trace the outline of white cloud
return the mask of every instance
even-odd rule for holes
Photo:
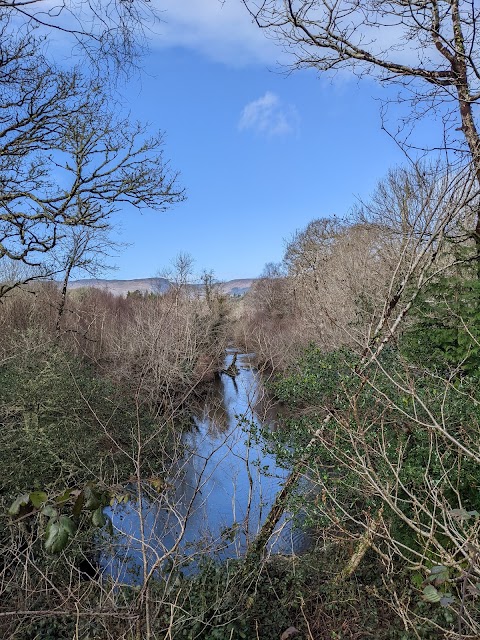
[[[153,43],[155,47],[166,48],[178,46],[194,50],[215,61],[239,67],[249,64],[275,64],[281,56],[280,48],[270,39],[266,38],[265,33],[253,23],[241,0],[190,0],[154,0],[160,14],[161,22],[155,25],[154,30]]]
[[[292,56],[285,53],[272,36],[268,38],[266,32],[253,23],[252,19],[241,0],[152,0],[153,7],[159,12],[161,20],[153,29],[153,38],[154,46],[159,48],[184,47],[198,52],[215,61],[235,66],[243,66],[249,64],[262,64],[273,65],[277,62],[287,63],[292,61]],[[381,28],[368,27],[358,22],[357,37],[360,42],[370,42],[369,47],[375,52],[396,49],[391,55],[396,59],[407,64],[418,63],[419,55],[423,55],[423,51],[411,45],[404,29],[387,20],[386,24]],[[359,13],[358,20],[363,19],[363,14]],[[318,18],[325,17],[321,11]],[[316,16],[313,9],[310,16]],[[351,16],[349,24],[355,16]]]
[[[239,130],[251,130],[262,135],[269,137],[282,136],[295,133],[298,130],[299,118],[296,108],[291,105],[284,104],[277,95],[271,92],[266,92],[263,96],[249,103],[243,108],[238,125]]]

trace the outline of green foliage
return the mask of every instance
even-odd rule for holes
[[[259,576],[253,581],[242,573],[243,560],[231,560],[221,563],[204,557],[196,572],[187,576],[169,566],[164,568],[164,575],[171,587],[168,594],[169,600],[176,602],[175,615],[172,624],[172,637],[176,640],[184,639],[217,640],[228,638],[247,639],[259,637],[265,640],[277,640],[285,629],[294,624],[301,630],[304,624],[300,610],[306,578],[305,571],[299,566],[294,567],[290,559],[273,558],[262,568]],[[159,630],[170,623],[171,609],[167,606],[162,614],[155,622]],[[164,584],[159,580],[152,584],[152,599],[157,592],[159,597],[165,599]]]
[[[480,435],[480,391],[477,373],[469,375],[469,363],[473,366],[476,351],[468,345],[468,355],[437,350],[435,364],[430,360],[431,374],[405,358],[405,341],[399,349],[391,347],[384,350],[379,360],[370,366],[365,377],[358,374],[358,357],[344,350],[326,354],[311,346],[283,378],[272,383],[272,391],[288,407],[280,428],[271,433],[264,431],[270,449],[289,467],[306,458],[311,483],[305,483],[290,500],[290,510],[306,513],[305,523],[327,536],[328,529],[357,537],[363,532],[355,524],[382,510],[382,517],[389,534],[403,552],[396,568],[400,574],[408,557],[413,565],[423,556],[423,571],[410,583],[414,588],[408,598],[416,603],[417,612],[448,629],[456,617],[451,611],[461,602],[461,581],[466,565],[461,554],[453,558],[458,563],[455,569],[445,566],[444,561],[452,562],[453,547],[447,535],[432,528],[431,538],[420,536],[408,521],[427,528],[431,526],[429,513],[438,513],[439,503],[444,505],[444,521],[454,518],[453,535],[466,541],[476,538],[478,529],[480,470],[477,464],[454,445],[451,440],[428,426],[434,420],[448,428],[449,436],[476,452]],[[375,487],[392,487],[393,469],[397,475],[394,511]],[[375,481],[370,484],[355,466],[354,461],[365,461]],[[418,336],[429,329],[411,325],[408,340],[416,330]],[[428,637],[428,622],[418,626],[420,637]],[[442,372],[448,376],[455,369],[462,374],[446,379],[438,374]],[[469,614],[480,615],[472,603]],[[316,431],[322,437],[311,439]],[[397,593],[401,591],[400,584],[396,582]],[[308,489],[312,494],[305,500]],[[376,542],[381,549],[381,538]]]
[[[273,383],[271,388],[277,398],[289,407],[299,407],[307,405],[321,408],[324,401],[328,398],[329,403],[333,401],[338,405],[344,406],[346,399],[346,393],[354,381],[352,374],[353,369],[358,360],[358,355],[345,349],[341,349],[327,354],[311,343],[305,350],[303,354],[284,376]]]
[[[456,248],[455,252],[460,254],[464,261],[455,270],[451,269],[449,273],[434,278],[420,293],[410,314],[410,323],[400,340],[401,349],[410,363],[435,371],[443,375],[459,374],[478,377],[480,370],[480,280],[478,276],[477,261],[467,259],[472,250]]]
[[[51,553],[58,553],[64,550],[77,529],[77,522],[82,513],[87,516],[83,521],[96,528],[102,528],[107,525],[109,533],[114,534],[110,518],[103,513],[104,508],[119,497],[123,500],[125,495],[119,496],[114,492],[99,489],[93,482],[89,482],[83,489],[77,489],[71,488],[63,491],[52,499],[49,504],[44,504],[50,499],[45,491],[38,491],[18,496],[7,511],[11,517],[34,518],[40,515],[40,520],[37,524],[41,530],[43,522],[41,516],[47,517],[48,521],[43,536],[45,549]],[[59,513],[59,508],[63,509],[63,513]]]
[[[131,458],[122,451],[131,449],[131,434],[139,419],[144,434],[151,433],[157,428],[155,422],[143,411],[137,412],[134,404],[124,390],[116,387],[91,367],[57,347],[51,345],[47,348],[24,353],[0,366],[0,419],[2,426],[0,433],[0,463],[4,473],[0,494],[9,500],[31,488],[30,500],[34,505],[45,498],[42,492],[57,493],[62,488],[85,486],[93,478],[106,486],[126,481],[135,470]],[[94,494],[86,493],[83,497],[93,509]],[[150,468],[146,461],[146,474],[153,475],[158,469]],[[168,437],[166,430],[161,430],[162,437]]]
[[[76,527],[72,520],[66,516],[53,516],[49,521],[46,528],[45,539],[45,547],[48,552],[57,553],[64,550],[67,545],[70,538],[72,538],[75,533]]]
[[[47,494],[43,491],[35,491],[31,493],[30,493],[29,497],[31,502],[35,508],[39,508],[46,502],[48,498]]]
[[[50,499],[45,491],[36,491],[18,496],[8,510],[9,516],[35,519],[36,516],[43,516],[49,519],[43,534],[44,546],[49,553],[58,553],[64,550],[76,531],[81,514],[84,528],[92,527],[97,528],[107,527],[108,532],[113,536],[113,528],[111,519],[103,513],[106,506],[115,502],[127,502],[129,498],[129,493],[119,493],[113,490],[101,489],[92,482],[88,482],[83,488],[73,488],[67,489]],[[38,525],[42,530],[43,524],[41,517]]]

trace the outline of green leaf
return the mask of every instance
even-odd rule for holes
[[[36,491],[29,494],[30,500],[33,505],[36,509],[40,508],[47,500],[48,498],[47,494],[43,491]]]
[[[424,582],[423,577],[420,573],[414,573],[411,577],[411,581],[414,586],[418,588],[420,588]]]
[[[42,509],[41,513],[46,516],[50,518],[54,518],[58,513],[56,509],[49,505],[47,505]]]
[[[54,499],[59,504],[66,502],[70,499],[73,489],[68,489]]]
[[[449,579],[449,569],[442,565],[436,565],[431,568],[429,577],[427,578],[428,582],[433,582],[436,586],[440,586]]]
[[[442,596],[440,594],[437,590],[433,585],[428,585],[424,588],[423,592],[423,596],[425,600],[431,603],[436,603],[440,602]]]
[[[73,508],[73,512],[72,512],[74,516],[79,516],[81,512],[84,505],[85,499],[84,493],[82,491],[78,496],[76,500]]]
[[[106,524],[107,520],[104,514],[103,515],[103,511],[102,507],[99,507],[93,512],[92,517],[92,522],[95,526],[99,527],[103,527]]]
[[[61,525],[68,533],[70,537],[73,537],[76,531],[76,526],[72,519],[67,516],[62,515],[59,520]]]
[[[84,496],[85,504],[85,508],[91,511],[95,510],[101,506],[101,500],[99,495],[91,486],[86,486],[83,492]]]
[[[30,501],[30,494],[22,494],[16,498],[16,499],[12,504],[8,510],[9,515],[14,516],[19,514],[22,506],[28,505]]]
[[[60,552],[66,545],[68,541],[68,533],[61,529],[59,521],[55,519],[51,519],[47,525],[46,530],[46,536],[44,544],[47,551],[54,553]]]
[[[46,528],[45,549],[52,553],[60,553],[67,545],[70,539],[74,535],[76,528],[74,523],[68,516],[62,516],[58,519],[54,517],[50,520]]]
[[[112,496],[109,502],[110,506],[114,506],[116,502],[117,503],[120,504],[125,503],[126,505],[129,501],[131,496],[127,493],[123,494],[124,493],[119,493],[112,495]]]
[[[147,482],[158,492],[160,492],[165,485],[165,483],[163,479],[158,477],[152,477],[147,479]]]

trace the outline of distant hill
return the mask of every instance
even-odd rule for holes
[[[107,290],[114,295],[125,296],[130,292],[139,291],[142,293],[163,293],[167,291],[172,284],[165,278],[146,278],[142,279],[121,280],[107,279],[82,279],[69,282],[69,289],[88,288],[95,288]],[[223,294],[234,296],[242,296],[249,290],[255,279],[236,279],[227,282],[223,282],[216,285]],[[196,288],[202,285],[191,285]]]
[[[245,294],[251,287],[255,280],[256,279],[237,279],[228,281],[217,285],[222,292],[227,295],[235,296],[236,295],[240,296]]]

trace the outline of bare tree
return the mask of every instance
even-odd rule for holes
[[[290,294],[282,265],[270,262],[266,264],[259,278],[252,285],[252,289],[249,293],[250,298],[255,297],[255,306],[259,313],[264,315],[275,322],[279,322],[291,312],[291,301]]]
[[[157,273],[158,277],[167,279],[170,282],[169,295],[173,296],[176,305],[190,296],[192,292],[192,286],[196,283],[196,279],[194,271],[194,265],[195,261],[192,255],[186,252],[179,252],[171,262],[169,267],[164,268]]]
[[[385,84],[392,84],[400,88],[399,100],[407,101],[412,120],[438,109],[445,125],[444,146],[455,153],[460,153],[467,163],[472,162],[480,183],[480,141],[475,106],[480,99],[480,9],[476,3],[465,0],[335,0],[243,0],[257,24],[279,41],[293,58],[292,69],[310,67],[322,72],[335,72],[346,68],[359,76],[370,75]],[[480,247],[480,214],[478,212],[471,231]]]
[[[336,219],[323,218],[311,221],[305,229],[296,231],[292,238],[287,244],[284,259],[285,265],[290,276],[300,279],[311,279],[314,290],[318,292],[320,288],[320,280],[322,269],[322,265],[328,258],[332,252],[336,237],[341,234],[344,229],[344,225]]]
[[[162,210],[184,198],[183,189],[178,186],[178,175],[163,158],[163,134],[147,137],[145,128],[139,124],[132,125],[128,120],[115,117],[111,110],[107,94],[97,82],[87,79],[77,71],[60,72],[39,55],[38,44],[31,36],[18,39],[7,36],[8,21],[4,22],[5,38],[0,38],[0,85],[5,95],[0,107],[0,259],[7,258],[37,267],[62,238],[63,230],[75,227],[102,229],[107,225],[109,216],[121,206],[128,205],[138,209],[146,207]]]
[[[62,36],[67,35],[81,53],[86,54],[92,69],[99,70],[102,65],[125,72],[145,46],[144,30],[147,25],[151,27],[158,19],[159,13],[148,0],[136,0],[132,3],[119,0],[61,0],[46,4],[40,0],[28,0],[19,3],[12,0],[1,0],[0,5],[0,14],[12,20],[12,34],[18,31],[31,32],[33,28],[49,38],[57,32]]]
[[[295,287],[282,264],[267,263],[258,279],[253,282],[251,288],[242,299],[236,302],[237,315],[235,327],[235,343],[244,349],[255,353],[257,366],[269,371],[284,369],[297,352],[298,346],[304,344],[305,335],[303,331],[304,327],[297,313],[298,307],[295,296]]]
[[[114,250],[121,246],[109,237],[109,229],[94,229],[87,227],[66,228],[65,236],[59,243],[57,247],[58,251],[54,251],[54,259],[49,271],[57,277],[62,276],[60,298],[56,323],[56,330],[58,335],[61,329],[62,319],[66,309],[68,286],[73,273],[85,273],[92,277],[97,277],[107,269],[111,269],[106,262]]]

